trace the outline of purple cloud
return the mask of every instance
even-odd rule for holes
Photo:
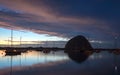
[[[64,37],[71,37],[82,34],[82,35],[89,36],[93,38],[99,38],[106,39],[113,36],[119,36],[120,30],[119,31],[120,26],[117,24],[119,24],[119,20],[118,22],[120,15],[119,16],[120,9],[119,11],[120,4],[119,6],[119,1],[115,1],[111,0],[110,1],[104,0],[94,0],[90,1],[86,0],[85,1],[81,0],[63,0],[59,1],[53,0],[50,1],[46,0],[39,0],[41,1],[35,0],[17,0],[13,2],[12,0],[11,2],[8,0],[0,0],[0,6],[1,4],[0,11],[0,27],[1,27],[19,30],[26,30],[40,34],[45,34],[53,36]],[[110,36],[105,36],[108,35]]]

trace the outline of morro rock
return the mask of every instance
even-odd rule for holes
[[[76,52],[78,51],[91,50],[93,49],[89,42],[84,36],[80,35],[78,36],[77,36],[69,40],[65,46],[65,50],[68,51],[75,51],[73,52],[77,51]]]

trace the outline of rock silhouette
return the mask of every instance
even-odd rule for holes
[[[69,40],[65,46],[65,50],[68,51],[78,51],[91,50],[93,49],[88,40],[83,36],[79,35],[80,36],[77,36]]]

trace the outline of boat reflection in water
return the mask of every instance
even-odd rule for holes
[[[6,52],[5,50],[6,56],[12,56],[17,55],[21,55],[22,52],[21,51],[13,50],[6,50]]]
[[[53,52],[52,50],[48,51],[49,50],[41,51],[29,50],[23,53],[22,51],[21,54],[22,55],[17,55],[17,53],[13,52],[15,54],[6,55],[6,51],[2,50],[1,52],[0,50],[0,75],[67,75],[65,74],[72,75],[120,75],[120,51],[114,50],[116,51],[101,51],[83,50],[85,51],[77,50],[70,50],[64,52],[64,50],[60,51],[57,51]]]

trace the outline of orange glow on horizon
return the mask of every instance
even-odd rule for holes
[[[13,40],[12,45],[14,45],[27,44],[43,44],[43,42],[39,41],[20,41],[22,42],[18,41],[14,41]],[[0,45],[11,45],[11,41],[5,41],[1,40],[0,43]]]

